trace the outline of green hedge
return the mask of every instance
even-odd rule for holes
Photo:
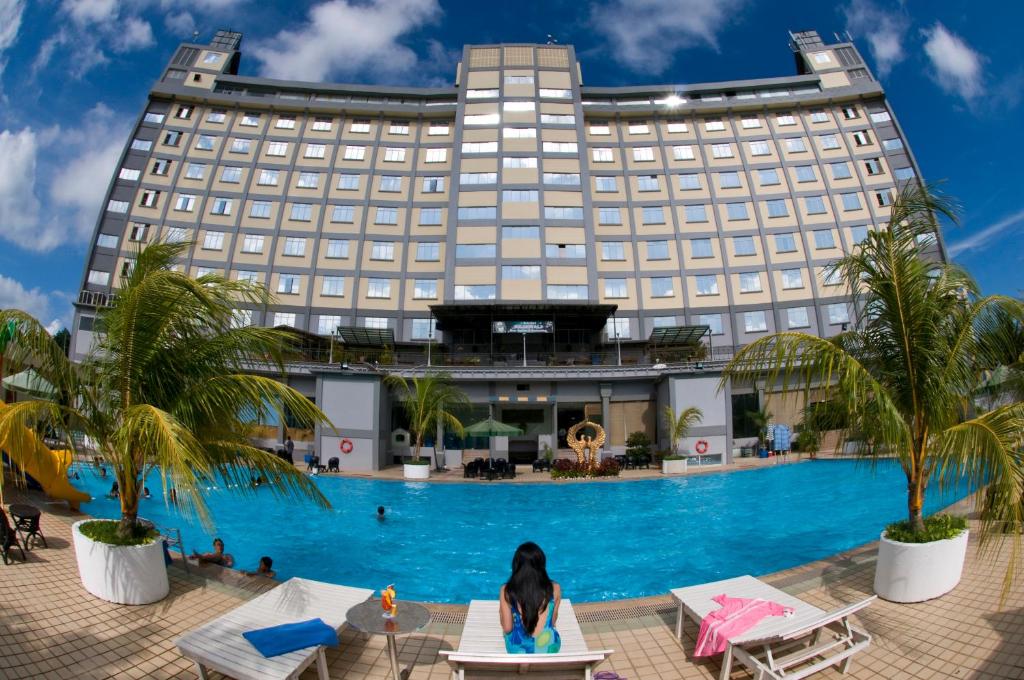
[[[119,522],[108,520],[95,520],[80,524],[79,529],[83,535],[95,541],[111,545],[125,546],[144,545],[152,543],[160,534],[154,529],[137,526],[134,535],[126,539],[122,538],[118,533]]]
[[[890,540],[905,543],[926,543],[954,538],[962,533],[967,527],[966,517],[954,516],[943,514],[937,514],[924,519],[924,531],[915,533],[911,528],[908,521],[903,521],[891,524],[886,527],[885,536]]]

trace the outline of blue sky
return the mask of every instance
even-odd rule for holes
[[[463,43],[544,42],[548,34],[576,46],[586,84],[686,83],[785,75],[795,71],[786,30],[816,29],[824,36],[848,29],[882,81],[927,180],[945,180],[944,190],[962,203],[962,226],[943,230],[952,255],[978,279],[984,292],[1020,295],[1024,285],[1024,172],[1018,159],[1024,146],[1024,68],[1018,26],[1024,22],[1024,3],[931,1],[758,2],[739,0],[596,0],[592,1],[316,0],[312,2],[253,0],[0,0],[0,308],[18,306],[57,326],[69,323],[88,243],[109,178],[149,88],[179,42],[198,31],[202,42],[223,26],[244,32],[242,74],[315,80],[432,85],[450,83]]]

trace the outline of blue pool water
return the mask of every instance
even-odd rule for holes
[[[142,501],[140,514],[162,525],[181,527],[187,549],[211,550],[212,535],[222,536],[239,569],[254,569],[261,555],[271,555],[279,578],[295,576],[375,589],[394,582],[400,597],[424,601],[465,603],[474,598],[495,599],[518,543],[533,539],[548,553],[549,572],[573,601],[592,601],[655,595],[676,587],[745,574],[764,574],[816,560],[876,539],[885,524],[905,517],[905,479],[896,464],[882,461],[875,467],[852,461],[817,461],[744,471],[641,481],[544,484],[478,483],[409,483],[319,476],[314,481],[334,506],[326,511],[306,502],[277,499],[266,487],[244,495],[213,489],[208,497],[217,529],[211,535],[196,522],[190,524],[157,498]],[[103,497],[111,482],[84,471],[77,485],[96,497],[81,508],[96,517],[118,517],[119,503]],[[931,485],[925,509],[929,514],[967,495],[966,485],[941,491]],[[388,518],[381,523],[374,515],[377,505],[385,505]],[[148,486],[157,494],[159,479],[153,475]]]

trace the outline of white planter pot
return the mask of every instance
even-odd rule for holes
[[[430,478],[430,464],[424,464],[419,465],[413,464],[404,464],[404,478],[406,479],[425,480]]]
[[[662,460],[662,474],[683,474],[687,472],[688,461],[684,458],[679,460]]]
[[[164,558],[163,543],[158,539],[149,544],[134,546],[116,546],[94,541],[80,532],[80,525],[89,520],[82,520],[73,525],[73,539],[80,578],[85,589],[97,597],[114,603],[134,605],[147,604],[161,600],[169,594],[169,582]]]
[[[938,597],[952,590],[960,580],[965,559],[968,541],[968,531],[964,530],[959,536],[949,539],[927,543],[903,543],[887,539],[883,533],[880,539],[874,584],[874,590],[882,599],[903,603],[920,602]]]

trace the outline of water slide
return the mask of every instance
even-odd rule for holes
[[[12,462],[17,464],[24,472],[34,478],[51,498],[67,501],[73,510],[77,510],[80,503],[90,500],[90,495],[75,488],[68,480],[67,471],[72,459],[71,451],[65,450],[51,450],[27,429],[25,436],[11,446],[9,441],[1,446]],[[4,408],[1,401],[0,408]]]

